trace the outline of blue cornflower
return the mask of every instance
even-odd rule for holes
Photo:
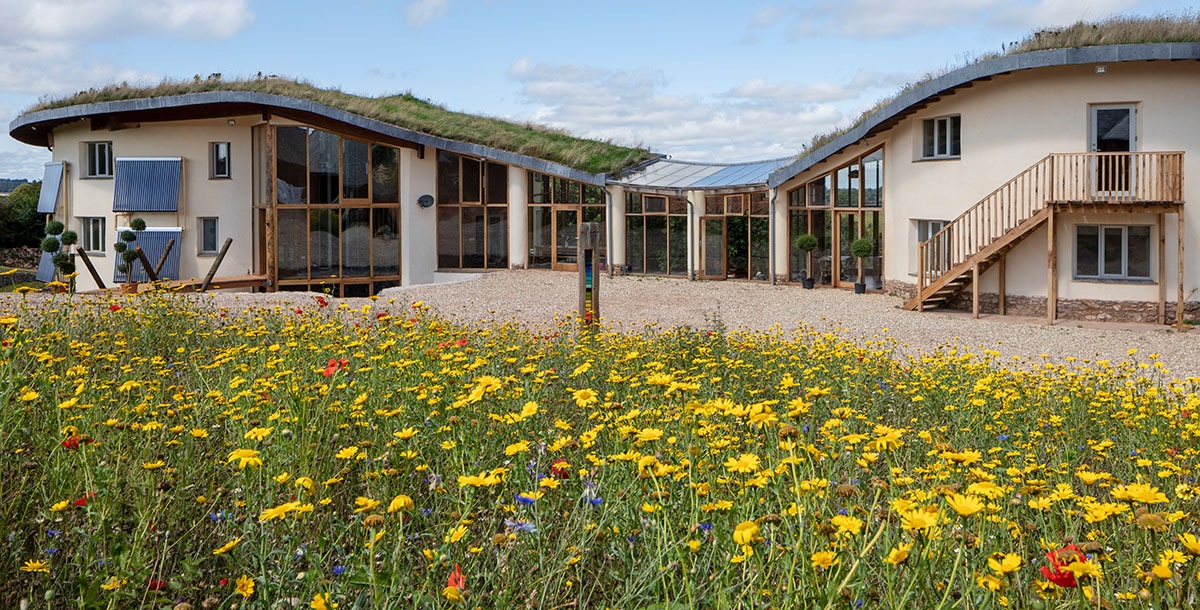
[[[332,573],[334,577],[340,576],[345,573],[346,567],[342,565],[335,565],[332,569]]]
[[[535,501],[535,499],[524,495],[525,494],[515,494],[515,500],[519,503],[528,505],[529,504],[533,504]]]

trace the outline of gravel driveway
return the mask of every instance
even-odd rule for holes
[[[682,279],[629,276],[611,278],[603,276],[600,283],[600,314],[606,324],[625,330],[686,325],[696,328],[711,328],[718,323],[732,329],[766,330],[775,327],[789,333],[802,323],[818,330],[835,330],[852,339],[891,337],[905,354],[951,346],[978,352],[983,349],[998,351],[1005,362],[1017,358],[1034,363],[1071,357],[1089,361],[1098,360],[1152,362],[1148,355],[1157,353],[1173,377],[1200,377],[1200,331],[1177,332],[1173,327],[1145,324],[1083,322],[1063,320],[1048,326],[1043,318],[985,315],[976,321],[966,312],[914,312],[902,310],[900,298],[881,294],[856,295],[848,291],[826,289],[806,290],[794,285],[772,286],[756,282],[718,281],[693,282]],[[480,320],[516,321],[531,327],[545,326],[577,309],[577,274],[533,270],[486,273],[465,281],[384,291],[379,302],[395,297],[398,302],[424,301],[445,316],[465,321]]]

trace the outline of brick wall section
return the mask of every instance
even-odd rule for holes
[[[1057,312],[1058,318],[1072,320],[1157,323],[1158,303],[1148,301],[1075,300],[1059,299]],[[1010,296],[1006,300],[1006,314],[1022,316],[1046,316],[1046,297]],[[916,285],[911,283],[890,281],[885,284],[886,291],[906,301],[916,294]],[[998,313],[998,295],[994,293],[980,293],[980,312],[992,314]],[[952,309],[970,311],[972,306],[969,287],[949,303]],[[1185,304],[1184,321],[1200,321],[1200,302],[1188,300]],[[1175,302],[1168,300],[1166,304],[1166,324],[1172,324],[1175,320]]]

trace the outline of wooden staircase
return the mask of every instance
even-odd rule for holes
[[[1182,203],[1182,152],[1119,152],[1115,153],[1051,153],[994,191],[918,246],[918,291],[903,307],[910,310],[944,307],[1028,236],[1053,220],[1054,207],[1061,205],[1093,205],[1113,207],[1132,204]]]

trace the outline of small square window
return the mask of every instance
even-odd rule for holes
[[[105,251],[105,217],[79,217],[80,229],[79,236],[80,246],[85,252],[93,254],[103,254]]]
[[[85,178],[111,178],[113,174],[112,142],[85,142]]]
[[[928,159],[947,158],[956,158],[961,156],[961,117],[956,115],[925,120],[923,124],[923,139],[922,158]]]
[[[198,219],[199,225],[199,254],[217,254],[219,250],[218,238],[219,240],[219,219],[215,217],[202,217]]]
[[[231,178],[230,153],[230,142],[214,142],[210,144],[211,149],[210,160],[210,179],[226,179]]]

